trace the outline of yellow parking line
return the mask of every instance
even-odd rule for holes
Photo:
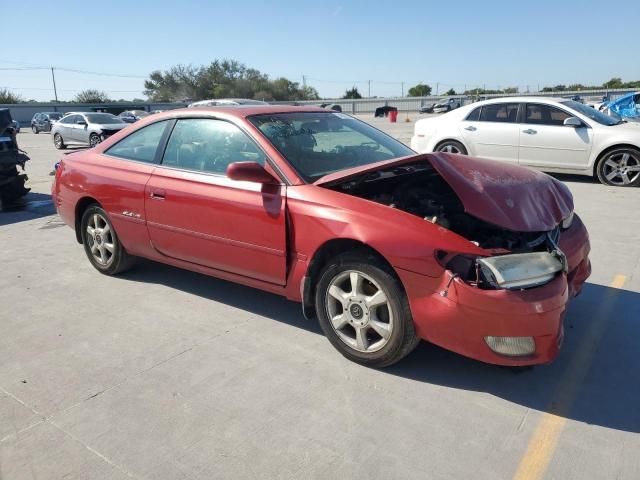
[[[580,387],[589,370],[600,339],[604,332],[609,311],[613,307],[615,295],[607,294],[600,305],[596,315],[585,333],[581,348],[574,355],[561,378],[552,398],[554,402],[549,412],[542,415],[513,478],[515,480],[538,480],[543,478],[555,451],[560,436],[567,421],[566,417],[570,410],[578,393]],[[627,280],[627,276],[618,274],[614,278],[610,285],[611,288],[618,289],[622,288]]]

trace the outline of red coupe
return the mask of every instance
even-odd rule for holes
[[[119,132],[93,148],[69,154],[59,163],[52,192],[59,215],[73,228],[92,265],[103,274],[118,274],[131,266],[135,257],[143,257],[266,290],[302,303],[305,317],[317,317],[329,341],[348,359],[380,368],[395,363],[414,349],[420,338],[483,362],[516,366],[549,362],[557,355],[563,339],[563,320],[569,299],[578,294],[590,271],[588,233],[574,211],[572,197],[565,185],[548,175],[514,165],[442,153],[419,155],[380,131],[346,114],[315,108],[279,106],[240,106],[176,110],[150,116]]]

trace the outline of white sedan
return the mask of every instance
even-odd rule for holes
[[[604,184],[616,186],[640,186],[640,124],[625,122],[607,115],[579,102],[560,98],[520,97],[509,97],[482,101],[468,105],[438,117],[417,120],[411,143],[412,149],[420,153],[439,151],[493,159],[529,166],[545,171],[595,176]]]

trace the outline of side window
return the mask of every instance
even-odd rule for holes
[[[480,117],[480,112],[482,107],[477,107],[467,116],[466,120],[469,121],[478,121]]]
[[[518,103],[499,103],[497,104],[490,104],[482,106],[479,121],[510,123],[515,123],[517,120]]]
[[[148,163],[154,163],[157,150],[168,121],[166,120],[149,125],[138,130],[129,135],[107,150],[105,153],[111,156]]]
[[[71,124],[75,124],[76,122],[76,121],[80,120],[80,116],[78,115],[70,115],[64,120],[67,120],[63,123]]]
[[[552,125],[557,126],[562,126],[565,119],[571,117],[571,115],[557,108],[548,105],[534,104],[527,104],[525,118],[525,123],[530,124]]]
[[[167,166],[184,169],[200,171],[225,175],[227,167],[230,163],[242,161],[254,161],[264,165],[265,161],[265,156],[252,140],[241,130],[236,126],[229,122],[213,119],[183,119],[177,121],[164,153],[162,164]]]

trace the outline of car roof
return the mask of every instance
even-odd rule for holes
[[[189,108],[174,109],[154,115],[154,119],[165,118],[170,118],[174,116],[190,116],[195,114],[200,115],[203,113],[223,113],[229,116],[240,118],[244,118],[255,115],[266,114],[313,112],[336,113],[340,113],[314,106],[269,105],[236,105],[234,106],[220,106]]]
[[[564,101],[571,100],[566,98],[560,97],[536,96],[515,96],[511,97],[501,97],[484,100],[471,104],[476,106],[480,105],[496,103],[504,103],[535,102],[550,103],[557,104]]]

